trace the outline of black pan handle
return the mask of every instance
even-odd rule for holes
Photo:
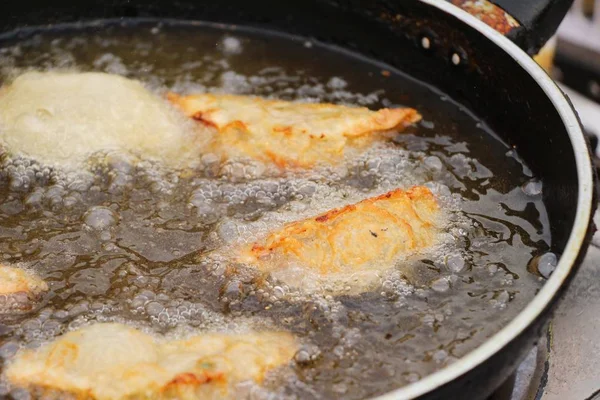
[[[511,39],[524,50],[531,55],[535,55],[554,34],[572,4],[574,0],[492,0],[488,1],[458,0],[449,0],[454,4],[474,15]]]
[[[530,54],[536,54],[540,49],[554,34],[573,3],[573,0],[492,0],[492,2],[502,8],[520,23],[521,27],[511,31],[508,36]]]

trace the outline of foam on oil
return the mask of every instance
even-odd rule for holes
[[[378,65],[333,52],[311,41],[293,41],[246,31],[227,32],[200,25],[142,23],[106,25],[101,31],[83,26],[42,31],[20,40],[7,39],[0,50],[0,75],[5,83],[27,70],[105,71],[140,80],[159,95],[170,89],[177,92],[218,91],[306,101],[323,101],[374,107],[404,105],[417,108],[425,118],[417,127],[361,154],[348,154],[341,166],[321,166],[312,171],[283,173],[251,160],[232,160],[222,164],[214,154],[203,154],[194,167],[182,171],[138,154],[120,151],[97,152],[87,157],[86,168],[76,171],[55,168],[37,160],[6,152],[0,154],[0,253],[4,263],[24,265],[40,274],[51,286],[34,311],[0,320],[0,358],[7,363],[21,346],[34,347],[66,331],[97,321],[121,321],[153,333],[178,336],[193,332],[267,328],[290,330],[303,344],[290,365],[272,376],[260,387],[247,387],[240,395],[266,397],[359,398],[380,394],[417,380],[465,355],[511,320],[533,297],[543,280],[526,269],[530,261],[547,275],[553,257],[546,255],[550,241],[549,226],[541,198],[542,184],[502,143],[496,141],[477,120],[430,89],[395,72],[383,75]],[[368,293],[333,296],[322,290],[308,294],[242,268],[230,268],[227,249],[237,243],[253,241],[282,225],[394,189],[423,184],[433,189],[448,214],[441,244],[410,263],[410,274],[392,269]],[[27,399],[27,392],[0,384],[1,396]]]

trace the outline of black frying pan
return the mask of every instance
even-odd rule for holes
[[[351,49],[387,63],[439,88],[482,118],[507,142],[517,148],[535,174],[543,179],[545,203],[550,217],[553,251],[561,255],[559,265],[529,306],[508,325],[476,350],[455,363],[414,384],[391,393],[383,398],[472,399],[485,398],[510,375],[541,334],[557,301],[568,285],[584,255],[593,229],[591,220],[595,206],[593,183],[594,176],[588,148],[575,113],[561,91],[524,51],[534,54],[553,33],[570,5],[570,0],[495,1],[515,18],[519,26],[507,25],[503,11],[492,18],[487,9],[471,10],[506,34],[514,43],[479,20],[447,2],[432,0],[252,0],[116,0],[94,1],[58,0],[40,3],[28,0],[4,1],[0,4],[0,33],[22,27],[94,19],[128,17],[178,18],[248,25],[305,36]]]

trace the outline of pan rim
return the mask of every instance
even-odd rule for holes
[[[419,381],[374,398],[378,400],[394,400],[412,399],[429,393],[458,378],[483,363],[505,347],[531,325],[552,302],[563,285],[573,271],[583,247],[592,215],[594,194],[592,165],[587,145],[578,119],[574,110],[563,93],[542,68],[528,55],[510,40],[477,18],[444,0],[418,0],[428,5],[435,7],[456,18],[483,34],[493,43],[510,56],[535,80],[551,101],[566,127],[574,153],[578,180],[578,195],[576,216],[567,244],[553,273],[533,299],[512,321],[482,344],[451,365],[429,375]]]

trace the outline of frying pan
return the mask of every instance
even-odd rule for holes
[[[568,100],[547,75],[528,55],[535,53],[554,32],[570,5],[570,0],[494,1],[515,19],[499,9],[481,6],[481,1],[452,0],[456,4],[461,4],[477,17],[447,2],[439,0],[252,0],[107,0],[101,1],[55,0],[51,2],[19,1],[3,1],[0,7],[0,33],[29,26],[107,18],[172,18],[209,21],[233,25],[245,25],[299,35],[350,49],[387,63],[438,88],[482,118],[505,141],[516,149],[544,184],[544,199],[549,215],[552,237],[552,250],[561,256],[554,272],[533,300],[513,321],[478,348],[453,364],[413,384],[381,397],[385,399],[484,399],[512,373],[543,332],[557,302],[571,280],[584,256],[593,231],[592,216],[595,209],[594,175],[589,150],[578,119]]]

